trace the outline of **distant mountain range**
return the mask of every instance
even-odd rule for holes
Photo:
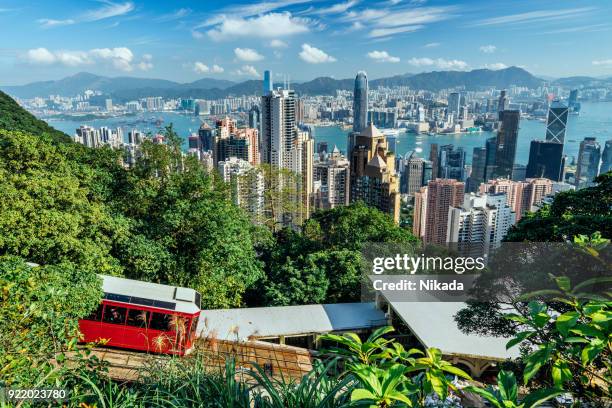
[[[180,83],[168,80],[127,77],[110,78],[87,73],[79,73],[61,80],[36,82],[19,86],[2,86],[2,90],[16,97],[25,98],[55,94],[66,96],[72,96],[83,93],[86,89],[97,90],[119,102],[151,96],[161,96],[167,98],[189,97],[207,99],[223,98],[232,95],[256,95],[261,93],[262,80],[249,80],[239,83],[227,80],[205,78],[189,83]],[[514,85],[534,88],[546,82],[521,68],[511,67],[499,70],[480,69],[469,71],[438,71],[415,74],[406,74],[371,80],[370,87],[387,86],[407,86],[414,89],[437,91],[441,89],[462,87],[468,90],[477,90],[492,87],[500,89]],[[328,77],[320,77],[313,80],[290,85],[300,94],[313,95],[332,95],[337,90],[353,90],[353,79],[336,79]],[[600,79],[588,77],[572,77],[554,80],[553,83],[568,86],[596,86],[612,83],[612,79]]]

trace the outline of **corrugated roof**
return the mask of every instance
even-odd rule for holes
[[[385,325],[385,316],[383,312],[377,309],[373,303],[354,303],[326,304],[291,306],[212,310],[202,311],[198,326],[197,332],[200,337],[212,335],[220,339],[234,339],[245,340],[251,336],[258,337],[266,337],[287,336],[311,333],[325,333],[335,331],[348,331]]]
[[[193,289],[153,283],[134,280],[104,275],[100,275],[103,281],[102,289],[105,293],[125,296],[130,297],[135,297],[165,302],[176,303],[175,311],[186,313],[195,313],[199,311],[199,307],[196,304],[196,291]]]

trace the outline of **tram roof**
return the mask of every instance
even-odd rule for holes
[[[200,311],[200,296],[198,292],[193,289],[182,287],[152,283],[104,275],[100,275],[103,282],[104,299],[114,301],[122,302],[142,306],[154,307],[192,314]]]

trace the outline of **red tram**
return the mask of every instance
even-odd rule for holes
[[[163,285],[102,275],[104,296],[99,308],[86,318],[79,320],[79,326],[85,342],[104,342],[109,346],[159,353],[183,355],[190,352],[194,342],[200,310],[200,294],[193,289]]]

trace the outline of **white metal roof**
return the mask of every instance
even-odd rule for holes
[[[202,311],[198,325],[197,334],[201,337],[212,335],[222,340],[230,339],[247,340],[250,336],[259,337],[266,337],[287,336],[311,333],[325,333],[335,331],[347,331],[384,325],[385,314],[376,308],[373,302],[366,303],[317,304],[311,305],[210,310]]]
[[[445,354],[449,354],[479,357],[485,359],[503,360],[509,358],[516,358],[520,354],[517,346],[506,351],[505,345],[510,339],[506,338],[472,335],[465,334],[459,330],[454,318],[457,312],[468,305],[462,302],[390,302],[392,308],[425,347],[437,347]]]
[[[196,291],[193,289],[173,286],[153,283],[134,280],[104,275],[100,275],[103,281],[102,287],[105,294],[113,294],[125,296],[142,298],[156,301],[169,302],[176,304],[175,311],[186,313],[195,313],[200,310],[196,302]]]

